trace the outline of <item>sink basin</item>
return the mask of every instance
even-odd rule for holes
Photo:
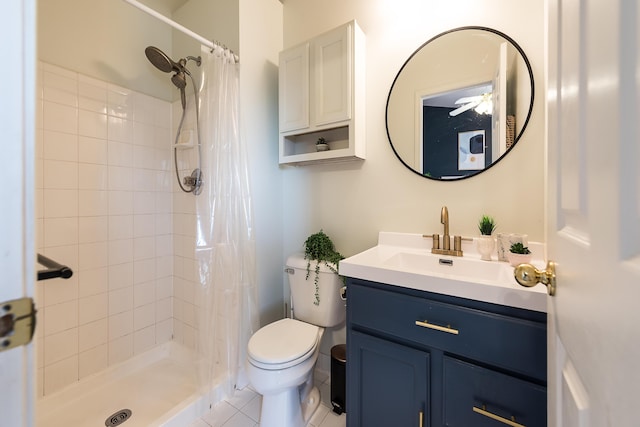
[[[513,268],[506,262],[481,260],[472,241],[463,241],[464,257],[459,257],[431,254],[431,239],[425,238],[420,234],[380,232],[377,246],[343,260],[339,263],[339,273],[344,276],[409,288],[543,312],[547,311],[546,286],[539,284],[531,288],[524,288],[517,283],[513,274]],[[535,255],[544,253],[541,244],[529,242],[529,246]],[[539,267],[543,264],[542,260],[534,259],[533,264]]]
[[[455,257],[436,255],[426,252],[421,253],[399,252],[383,262],[383,265],[389,268],[410,272],[457,280],[466,280],[470,281],[507,283],[513,280],[513,269],[509,264],[502,262],[488,262],[473,258]]]

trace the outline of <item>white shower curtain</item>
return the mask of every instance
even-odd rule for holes
[[[197,307],[198,351],[202,361],[199,366],[201,384],[208,390],[214,385],[223,384],[226,395],[231,395],[236,387],[246,384],[244,366],[248,339],[258,326],[255,245],[246,150],[240,134],[239,119],[239,65],[229,50],[216,46],[213,52],[203,46],[201,51],[202,61],[202,75],[200,97],[200,122],[203,180],[202,193],[196,196],[197,231],[196,242],[196,254],[199,265],[200,285],[197,291]]]

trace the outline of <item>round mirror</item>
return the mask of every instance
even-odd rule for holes
[[[482,27],[463,27],[439,34],[418,48],[404,64],[394,80],[387,100],[386,123],[388,138],[395,153],[405,166],[419,175],[435,180],[457,180],[471,177],[489,168],[506,156],[520,138],[526,127],[532,111],[534,98],[534,84],[531,66],[523,51],[514,40],[499,31]]]

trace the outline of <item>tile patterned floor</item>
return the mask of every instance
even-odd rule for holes
[[[262,396],[248,387],[240,391],[236,392],[235,396],[218,404],[207,414],[200,419],[190,425],[189,427],[259,427],[259,422]],[[346,414],[338,415],[333,412],[330,407],[330,385],[327,379],[319,383],[316,379],[316,384],[320,390],[322,402],[320,406],[313,415],[309,423],[309,427],[346,427]]]

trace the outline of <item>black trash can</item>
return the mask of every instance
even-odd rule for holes
[[[346,411],[346,344],[340,344],[332,347],[331,352],[331,401],[334,413],[341,414]]]

